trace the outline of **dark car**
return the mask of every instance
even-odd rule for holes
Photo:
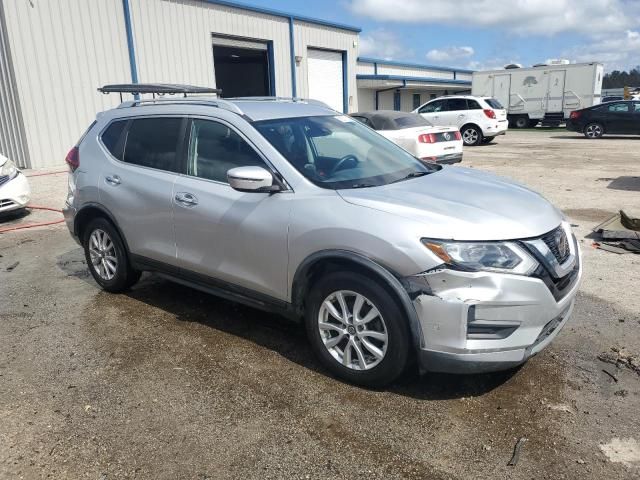
[[[566,125],[568,130],[582,133],[588,138],[599,138],[604,134],[640,134],[640,101],[620,101],[616,102],[610,102],[571,112],[569,120]]]

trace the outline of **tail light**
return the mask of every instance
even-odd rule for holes
[[[496,119],[496,116],[494,110],[490,109],[483,109],[484,113],[488,118],[492,119]]]
[[[462,138],[460,131],[456,131],[455,134],[455,139],[457,140],[461,140]]]
[[[574,111],[570,112],[570,119],[575,120],[579,118],[581,114],[581,112],[579,111]]]
[[[68,153],[65,159],[65,161],[69,167],[71,172],[73,172],[79,167],[80,163],[79,150],[77,146],[74,146]]]
[[[419,135],[418,140],[421,143],[436,143],[436,135],[432,133],[428,133],[430,134],[423,134]]]

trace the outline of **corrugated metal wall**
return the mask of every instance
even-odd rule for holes
[[[433,70],[426,68],[415,68],[378,64],[378,75],[393,75],[415,77],[423,77],[443,79],[453,79],[454,73],[447,71]]]
[[[13,71],[11,55],[4,12],[4,4],[0,1],[0,153],[16,162],[19,167],[24,168],[29,166],[28,148],[25,141],[19,100]]]
[[[313,48],[327,49],[347,52],[347,63],[349,112],[357,111],[358,107],[357,100],[356,68],[358,53],[358,33],[299,21],[295,21],[294,25],[295,55],[302,57],[302,62],[296,69],[297,95],[303,98],[308,97],[309,90],[308,81],[307,56],[307,48]]]
[[[360,75],[371,75],[375,74],[375,67],[373,63],[359,62],[357,62],[357,69],[356,73]]]
[[[4,1],[7,37],[10,43],[17,89],[20,100],[25,133],[32,168],[61,165],[67,152],[95,117],[96,112],[111,108],[119,103],[117,96],[106,96],[95,91],[98,86],[108,83],[127,83],[131,81],[123,13],[122,0],[38,0],[22,1]]]
[[[194,0],[130,0],[139,82],[150,82],[188,83],[203,86],[215,86],[215,77],[212,44],[212,35],[227,35],[273,41],[276,85],[276,94],[280,96],[291,96],[291,86],[288,19]]]

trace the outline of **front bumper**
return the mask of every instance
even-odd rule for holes
[[[18,172],[16,176],[0,186],[0,212],[5,212],[25,208],[30,200],[31,194],[30,186],[26,177],[22,173]]]
[[[421,345],[418,354],[421,370],[454,373],[472,373],[505,370],[521,364],[547,346],[566,324],[572,312],[582,273],[579,262],[571,282],[559,300],[541,278],[485,272],[466,272],[444,269],[411,277],[414,291],[412,297],[422,332]]]

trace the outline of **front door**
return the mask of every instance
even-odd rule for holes
[[[453,126],[459,128],[463,126],[468,120],[468,115],[469,113],[466,99],[462,98],[451,98],[446,100],[446,107],[441,115],[442,120],[440,124],[447,126]]]
[[[231,124],[223,120],[192,119],[188,128],[187,174],[179,176],[175,182],[173,206],[178,263],[180,267],[232,285],[249,289],[282,300],[286,299],[287,291],[286,277],[288,256],[287,237],[291,193],[245,193],[234,190],[228,183],[227,171],[235,167],[248,166],[260,166],[268,168],[261,156]]]
[[[444,122],[444,118],[441,119],[441,115],[445,112],[444,111],[446,104],[446,100],[435,100],[428,103],[421,107],[417,112],[434,125],[438,126],[447,125],[440,122]]]

